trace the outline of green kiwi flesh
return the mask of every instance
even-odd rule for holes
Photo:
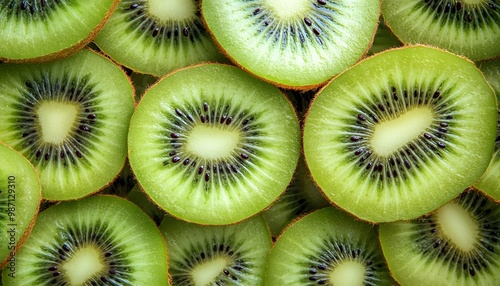
[[[15,271],[16,265],[16,252],[28,236],[32,228],[39,209],[41,198],[41,186],[38,175],[30,162],[19,153],[6,145],[0,143],[0,157],[2,160],[0,167],[0,268],[6,267],[7,271]]]
[[[153,285],[163,286],[168,285],[166,244],[160,232],[153,221],[134,204],[124,199],[114,196],[92,196],[78,200],[63,202],[53,206],[40,213],[31,234],[17,254],[15,272],[3,271],[3,283],[8,286],[35,285]]]
[[[204,226],[179,220],[166,215],[159,227],[165,237],[169,251],[169,272],[173,286],[182,285],[204,286],[209,285],[263,285],[266,260],[272,245],[270,233],[264,220],[261,216],[256,216],[235,224],[219,226]]]
[[[102,51],[121,64],[137,72],[158,76],[162,76],[178,68],[185,67],[196,63],[205,62],[221,61],[225,58],[219,52],[215,44],[205,28],[201,19],[198,0],[183,0],[171,1],[149,0],[122,0],[109,20],[97,36],[95,42]]]
[[[393,277],[402,285],[497,285],[500,278],[500,246],[499,242],[500,226],[500,206],[483,194],[475,191],[465,191],[459,197],[430,214],[414,220],[403,222],[382,223],[379,230],[381,246]]]
[[[48,61],[67,56],[80,49],[93,39],[119,2],[119,0],[37,0],[33,1],[21,0],[8,0],[0,2],[0,38],[3,42],[0,46],[0,59],[6,61],[16,61],[20,62],[27,61]]]
[[[492,58],[500,55],[500,2],[496,0],[383,0],[382,4],[382,13],[387,25],[404,44],[426,44],[442,48],[467,57],[474,61]]]
[[[181,219],[202,224],[228,224],[240,221],[265,209],[285,190],[293,175],[300,152],[300,130],[297,117],[290,102],[277,88],[250,75],[236,67],[219,64],[202,64],[175,72],[163,78],[149,89],[144,94],[131,119],[128,140],[130,165],[140,186],[154,202],[167,212]]]
[[[273,0],[233,1],[229,0],[203,0],[201,6],[202,16],[209,30],[220,47],[237,65],[254,74],[281,87],[296,89],[308,89],[319,85],[358,61],[366,52],[371,44],[377,25],[380,13],[380,2],[375,0],[344,0],[340,1],[320,0],[316,1],[308,0],[281,1]]]
[[[38,64],[21,64],[3,63],[0,68],[0,140],[11,146],[29,159],[38,171],[42,185],[42,195],[45,200],[63,200],[79,198],[102,189],[114,179],[124,166],[127,153],[127,134],[130,118],[134,109],[134,91],[129,79],[121,69],[108,59],[90,50],[84,49],[73,55],[56,61]]]
[[[490,163],[486,171],[480,179],[480,180],[473,185],[497,201],[500,201],[500,108],[498,112],[497,130],[495,142],[495,150]],[[479,68],[483,73],[486,79],[492,87],[496,95],[498,104],[500,101],[500,58],[496,59],[490,60],[478,63]]]
[[[266,271],[266,285],[305,285],[309,286],[318,285],[395,285],[389,273],[378,240],[377,228],[373,225],[355,219],[349,215],[333,207],[328,207],[313,212],[292,223],[282,234],[275,243],[269,255]]]
[[[328,198],[335,204],[358,217],[373,222],[381,222],[416,218],[445,204],[478,180],[485,171],[493,153],[497,126],[497,110],[495,94],[473,62],[440,49],[424,46],[407,46],[382,52],[364,60],[335,78],[316,95],[306,117],[303,139],[305,158],[313,178]]]

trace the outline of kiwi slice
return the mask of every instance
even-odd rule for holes
[[[235,1],[229,0],[204,0],[201,5],[203,19],[220,48],[238,65],[261,78],[271,82],[278,86],[296,89],[308,89],[318,86],[358,61],[368,50],[376,30],[380,11],[380,1],[374,0],[296,0],[290,1],[268,0]]]
[[[16,252],[28,236],[32,228],[39,209],[41,198],[41,185],[38,175],[30,162],[18,152],[0,142],[0,157],[1,159],[0,170],[0,269],[6,267],[7,271],[15,271],[16,265]]]
[[[297,117],[288,99],[274,86],[253,77],[237,67],[220,64],[202,64],[175,72],[163,78],[149,89],[144,94],[131,119],[128,139],[130,164],[139,184],[152,200],[168,213],[187,221],[203,224],[228,224],[240,221],[261,211],[268,206],[285,190],[293,175],[300,152],[300,130]]]
[[[500,202],[500,108],[498,112],[497,130],[495,142],[495,150],[490,163],[485,173],[480,179],[473,186],[483,191],[494,199]],[[492,60],[484,61],[477,64],[492,87],[496,95],[497,103],[500,102],[500,58]]]
[[[305,158],[313,178],[329,199],[340,207],[365,220],[379,222],[416,218],[445,204],[478,180],[485,171],[493,153],[497,126],[497,111],[495,95],[481,73],[473,63],[466,59],[440,49],[424,46],[409,46],[385,51],[366,59],[335,78],[317,94],[308,112],[304,128],[304,148]]]
[[[465,191],[457,198],[432,213],[411,221],[385,223],[380,225],[380,240],[382,249],[393,277],[402,285],[497,285],[500,278],[500,246],[499,242],[500,226],[500,205],[494,202],[482,193],[471,191]]]
[[[152,220],[136,206],[127,200],[114,196],[92,196],[83,199],[59,203],[41,212],[30,236],[17,254],[15,272],[3,271],[3,285],[134,285],[168,285],[166,244],[160,232]]]
[[[481,60],[495,57],[500,55],[500,1],[496,0],[383,0],[382,4],[382,13],[387,25],[404,44],[426,44],[439,47],[467,57],[473,60]]]
[[[5,63],[0,66],[0,139],[20,152],[32,162],[41,177],[43,199],[52,200],[64,200],[78,198],[97,191],[111,182],[124,166],[127,153],[126,139],[130,118],[134,109],[134,91],[129,79],[121,69],[108,59],[90,50],[84,49],[69,57],[52,62],[37,64],[19,64]]]
[[[96,37],[95,42],[102,51],[119,63],[137,72],[158,76],[162,76],[178,68],[185,67],[197,63],[209,61],[223,61],[224,57],[219,52],[214,42],[205,28],[201,19],[199,4],[199,0],[176,0],[172,1],[156,0],[122,0],[113,14],[100,33]]]
[[[309,286],[316,285],[393,285],[394,283],[389,273],[378,241],[377,228],[367,223],[357,220],[334,207],[328,207],[313,212],[292,223],[282,234],[275,243],[269,255],[266,271],[266,285],[305,285]]]
[[[82,48],[94,38],[118,4],[120,0],[5,0],[0,2],[0,38],[2,42],[0,46],[0,60],[22,62],[34,62],[49,61],[68,56]]]
[[[264,219],[260,216],[255,216],[247,220],[232,225],[216,226],[204,226],[179,220],[166,215],[159,227],[167,241],[170,277],[173,285],[191,285],[195,286],[218,285],[263,285],[263,281],[267,257],[272,245],[270,234]]]

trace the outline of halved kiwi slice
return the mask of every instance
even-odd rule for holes
[[[382,4],[382,13],[387,25],[404,44],[426,44],[439,47],[467,57],[473,60],[481,60],[495,57],[500,55],[500,2],[496,0],[383,0]]]
[[[31,234],[16,256],[15,272],[3,271],[4,285],[141,285],[168,285],[166,244],[160,232],[153,221],[134,204],[124,199],[114,196],[92,196],[83,199],[65,202],[52,206],[40,213]]]
[[[261,216],[255,216],[247,220],[232,225],[216,226],[204,226],[179,220],[167,215],[159,226],[167,242],[169,261],[169,272],[173,285],[192,285],[196,286],[215,285],[263,285],[264,275],[267,258],[272,245],[270,233],[264,220]]]
[[[118,174],[124,165],[127,152],[126,138],[130,119],[134,109],[134,91],[129,79],[121,69],[108,59],[90,50],[85,49],[69,57],[53,62],[38,64],[0,64],[0,139],[20,152],[32,162],[41,177],[43,199],[52,200],[64,200],[78,198],[97,191],[112,181]]]
[[[380,225],[380,240],[384,254],[393,277],[402,285],[497,285],[500,280],[500,205],[494,202],[483,194],[472,191],[465,191],[457,198],[432,213],[412,221],[385,223]]]
[[[48,61],[67,56],[79,50],[92,40],[104,24],[120,0],[6,0],[0,2],[0,38],[2,42],[0,46],[0,59],[5,61],[32,62]]]
[[[290,1],[268,0],[239,1],[225,0],[203,0],[201,6],[203,19],[221,49],[237,64],[252,73],[279,86],[297,89],[308,89],[322,84],[332,77],[358,61],[369,48],[376,30],[380,12],[380,2],[376,0],[298,0]]]
[[[203,64],[175,72],[165,77],[146,91],[131,120],[128,140],[130,164],[139,184],[152,200],[169,213],[184,220],[204,224],[228,224],[240,221],[261,211],[268,206],[285,190],[293,175],[300,152],[300,131],[297,117],[290,102],[276,87],[253,77],[237,67],[219,64]]]
[[[0,268],[6,267],[6,271],[16,272],[16,252],[28,236],[32,228],[39,209],[41,198],[41,184],[38,176],[32,164],[18,152],[0,142],[0,158],[1,158],[0,171]]]
[[[278,239],[271,250],[266,268],[266,285],[305,285],[309,286],[318,285],[393,285],[394,281],[389,274],[379,243],[376,227],[367,223],[356,220],[349,215],[333,207],[327,207],[316,211],[292,223],[282,234]]]
[[[306,161],[314,179],[329,199],[340,207],[365,220],[379,222],[416,218],[443,205],[476,182],[486,169],[493,153],[497,123],[497,111],[495,94],[473,62],[440,49],[423,46],[408,46],[380,53],[361,62],[335,78],[317,94],[310,108],[305,122],[303,140]]]

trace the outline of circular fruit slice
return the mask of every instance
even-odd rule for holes
[[[165,237],[169,251],[169,271],[173,285],[263,285],[264,275],[267,258],[272,245],[270,233],[264,220],[261,216],[256,216],[235,224],[219,226],[206,226],[190,223],[166,216],[159,227]]]
[[[377,229],[370,224],[360,221],[333,207],[328,207],[316,211],[292,223],[280,236],[270,252],[266,269],[266,276],[265,285],[289,285],[293,286],[306,285],[395,285],[385,264],[384,258],[378,240]]]
[[[36,216],[38,212],[41,199],[41,186],[38,175],[29,161],[16,151],[0,142],[0,158],[1,158],[0,171],[0,268],[6,267],[6,272],[16,268],[16,251],[23,243],[28,236],[33,226]]]
[[[4,285],[128,285],[162,285],[168,285],[166,244],[160,232],[153,221],[134,204],[124,199],[113,196],[92,196],[83,199],[65,202],[52,206],[40,213],[32,232],[16,256],[15,271],[5,268],[2,274]]]
[[[0,38],[3,42],[0,46],[0,59],[11,61],[47,61],[67,56],[77,51],[92,40],[104,24],[120,0],[39,0],[33,1],[15,0],[13,1],[0,1]]]
[[[380,225],[380,243],[389,268],[395,279],[402,285],[497,285],[500,280],[500,245],[499,241],[500,221],[500,205],[487,198],[484,194],[471,191],[466,191],[453,201],[443,206],[431,214],[412,221],[384,223]]]
[[[272,203],[286,188],[292,177],[300,152],[300,131],[297,117],[289,101],[276,87],[255,78],[235,67],[217,64],[203,64],[172,73],[146,91],[131,120],[128,140],[130,164],[139,184],[155,203],[168,212],[184,220],[205,224],[230,224],[244,219],[261,211]]]
[[[127,153],[126,139],[130,118],[134,109],[134,94],[132,86],[124,72],[109,60],[89,50],[83,50],[71,56],[57,61],[40,64],[4,64],[0,65],[0,115],[0,140],[11,146],[30,160],[39,173],[42,185],[42,195],[45,200],[63,200],[79,198],[99,190],[112,181],[124,166]]]
[[[333,79],[315,98],[309,110],[304,129],[304,149],[306,161],[314,179],[331,201],[360,218],[374,222],[380,222],[415,218],[442,206],[477,181],[486,169],[493,153],[497,122],[496,100],[492,90],[481,73],[472,62],[442,50],[423,46],[409,46],[384,52],[365,60]]]
[[[307,89],[318,86],[358,61],[368,50],[376,30],[380,12],[380,2],[375,0],[344,0],[340,1],[320,0],[300,0],[288,1],[266,0],[240,1],[224,0],[204,0],[201,5],[202,16],[209,30],[220,47],[235,63],[257,76],[280,86],[296,89]]]

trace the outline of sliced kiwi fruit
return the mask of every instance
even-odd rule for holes
[[[0,269],[6,267],[7,271],[15,272],[16,264],[16,252],[26,239],[30,233],[38,213],[41,200],[41,184],[38,175],[30,162],[18,152],[0,142],[0,156],[1,160],[0,169]]]
[[[134,204],[124,199],[114,196],[92,196],[77,200],[63,202],[53,206],[40,213],[30,236],[16,255],[15,273],[3,271],[3,285],[131,285],[168,285],[166,244],[161,233],[152,220]]]
[[[285,190],[293,175],[300,152],[300,130],[297,117],[290,102],[277,88],[250,75],[237,67],[220,64],[202,64],[177,71],[163,78],[149,89],[144,94],[131,119],[128,140],[130,165],[140,186],[154,202],[167,212],[181,219],[202,224],[228,224],[240,221],[261,211],[268,206]]]
[[[250,285],[254,286],[263,285],[266,260],[272,245],[270,233],[264,220],[261,216],[256,216],[235,224],[220,226],[207,226],[190,223],[169,216],[165,216],[159,227],[167,242],[169,265],[169,272],[173,286],[182,285],[204,286],[209,285]]]
[[[380,242],[390,270],[394,278],[402,285],[497,285],[500,280],[500,205],[481,193],[468,190],[455,199],[432,213],[411,221],[384,223],[380,225]]]
[[[355,63],[364,55],[369,48],[376,30],[380,13],[380,1],[374,0],[298,0],[290,1],[268,0],[237,1],[225,0],[203,0],[201,6],[202,16],[209,30],[217,43],[227,56],[239,66],[265,80],[273,83],[278,86],[294,89],[308,89],[321,85],[329,79]]]
[[[0,60],[20,62],[35,62],[50,61],[67,56],[77,51],[93,40],[118,4],[120,0],[5,0],[0,2],[0,38],[2,42],[0,46]]]
[[[37,170],[41,178],[43,199],[52,200],[63,200],[79,198],[102,189],[113,180],[124,166],[127,153],[127,134],[130,118],[134,109],[134,91],[129,79],[121,69],[108,59],[90,50],[84,49],[69,57],[52,62],[36,64],[23,64],[3,63],[0,68],[0,140],[11,146],[30,160]]]
[[[309,286],[318,285],[393,285],[394,282],[389,273],[378,240],[377,228],[373,225],[355,219],[349,215],[333,207],[328,207],[313,212],[292,223],[282,234],[275,243],[269,255],[266,271],[266,285],[305,285]]]
[[[442,206],[477,181],[485,171],[493,153],[497,126],[497,107],[494,92],[473,62],[441,49],[421,45],[392,49],[366,59],[335,78],[315,96],[307,115],[303,134],[305,158],[313,178],[328,198],[335,204],[362,219],[374,222],[381,222],[416,218]]]
[[[199,4],[199,0],[176,0],[172,1],[154,0],[122,0],[109,20],[94,41],[101,50],[119,63],[137,72],[157,76],[162,76],[179,68],[202,62],[225,61],[224,57],[219,51],[205,27],[201,19]]]
[[[498,112],[497,130],[495,142],[495,150],[490,163],[485,173],[480,179],[473,186],[483,191],[497,201],[500,201],[500,108]],[[500,58],[496,59],[479,62],[478,64],[479,68],[483,73],[486,79],[492,87],[496,95],[498,104],[500,101]]]
[[[496,0],[383,0],[382,4],[382,14],[387,25],[404,44],[426,44],[442,48],[467,57],[473,60],[481,60],[495,57],[500,55],[500,1]]]

